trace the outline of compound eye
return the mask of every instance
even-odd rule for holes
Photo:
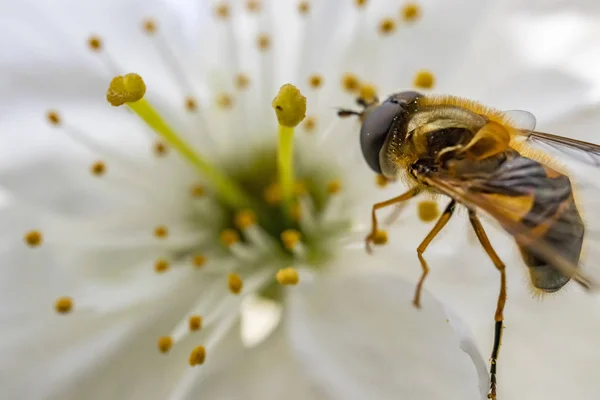
[[[388,101],[401,104],[409,104],[415,101],[420,97],[422,97],[422,94],[418,92],[414,91],[403,91],[405,92],[400,92],[393,95],[389,97]]]
[[[372,170],[380,174],[382,173],[379,157],[380,152],[384,144],[391,126],[394,119],[403,109],[402,105],[390,101],[386,101],[367,113],[361,128],[360,135],[360,143],[364,159]]]

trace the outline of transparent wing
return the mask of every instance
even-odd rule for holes
[[[522,110],[508,110],[503,113],[509,118],[512,125],[517,128],[524,132],[533,132],[535,128],[536,124],[536,119],[534,115],[530,112]]]

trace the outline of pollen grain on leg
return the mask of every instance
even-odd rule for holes
[[[141,100],[145,94],[146,90],[146,86],[140,75],[134,73],[130,73],[123,76],[117,76],[111,81],[106,97],[109,103],[113,106],[119,106],[128,103],[132,103]]]
[[[298,10],[301,15],[307,15],[310,11],[310,3],[307,1],[300,1],[298,4]]]
[[[59,126],[61,123],[61,119],[60,115],[57,111],[51,110],[47,112],[47,119],[51,124],[55,126]]]
[[[102,50],[102,40],[99,36],[93,35],[89,37],[87,42],[90,49],[95,52],[98,52]]]
[[[152,19],[147,19],[143,21],[142,27],[144,31],[145,32],[150,35],[156,34],[157,30],[157,26],[156,22]]]
[[[295,248],[300,242],[301,238],[301,234],[298,230],[292,229],[287,229],[281,233],[281,239],[283,244],[286,249],[291,250]]]
[[[396,23],[394,19],[390,18],[384,18],[384,19],[380,21],[378,29],[380,34],[384,35],[385,36],[392,34],[396,29]]]
[[[307,116],[302,125],[305,132],[309,133],[313,133],[316,129],[317,119],[315,116]]]
[[[403,21],[411,23],[417,21],[421,16],[421,8],[419,4],[411,2],[405,4],[401,9],[400,16]]]
[[[206,258],[204,255],[200,254],[193,256],[192,262],[193,266],[197,269],[198,269],[202,268],[205,264],[206,262]]]
[[[218,95],[216,99],[216,103],[219,108],[226,110],[231,109],[233,106],[233,97],[230,95],[226,93],[221,93],[223,94]]]
[[[98,177],[103,176],[106,172],[106,164],[102,161],[95,161],[90,167],[90,171],[93,175]]]
[[[257,41],[257,45],[260,51],[265,51],[269,49],[270,47],[271,41],[269,35],[263,33],[258,36]]]
[[[185,99],[185,106],[186,110],[190,112],[194,112],[196,111],[198,106],[195,98],[190,96],[187,96]]]
[[[327,183],[327,193],[331,195],[333,195],[337,194],[341,191],[342,187],[341,182],[338,178]]]
[[[228,247],[229,247],[239,242],[240,238],[239,234],[236,230],[232,229],[224,229],[220,234],[220,240],[222,244]]]
[[[243,287],[243,282],[240,276],[236,273],[230,273],[228,276],[228,287],[231,293],[235,294],[239,294],[242,291]]]
[[[203,320],[201,316],[197,315],[193,315],[189,317],[188,322],[188,326],[190,331],[198,331],[202,328],[202,324]]]
[[[413,81],[413,85],[417,88],[424,89],[432,89],[435,84],[435,76],[431,71],[427,70],[421,70],[416,73]]]
[[[55,300],[54,307],[57,313],[62,314],[66,314],[72,311],[74,305],[73,300],[69,297],[60,297],[56,301]]]
[[[169,336],[164,336],[159,338],[157,342],[158,348],[160,352],[165,354],[169,352],[171,349],[173,345],[173,339]]]
[[[155,272],[160,274],[166,272],[169,268],[170,266],[168,261],[163,259],[160,259],[155,262],[154,267]]]
[[[198,347],[194,348],[190,354],[189,359],[189,365],[193,367],[194,366],[201,365],[204,363],[206,356],[206,351],[204,347],[202,346],[196,346]]]
[[[342,77],[342,88],[348,92],[353,93],[357,93],[361,86],[360,80],[355,74],[349,73],[345,73]]]
[[[239,90],[243,90],[247,88],[250,84],[250,79],[246,74],[242,73],[238,73],[235,77],[234,82],[235,87]]]
[[[41,232],[37,230],[31,230],[24,235],[24,240],[26,244],[30,247],[37,247],[41,245],[43,241],[43,236]]]
[[[159,140],[157,140],[153,145],[153,151],[156,156],[161,157],[165,156],[167,153],[168,149],[167,145],[163,142]]]
[[[299,280],[299,276],[297,270],[291,266],[287,268],[281,269],[276,273],[276,279],[280,285],[294,285],[298,284]]]
[[[168,229],[166,226],[162,225],[158,226],[154,229],[154,235],[156,238],[163,239],[167,237],[168,235]]]
[[[312,74],[308,79],[309,86],[313,89],[317,89],[321,87],[323,84],[323,78],[321,75],[317,74]]]
[[[236,213],[235,218],[235,224],[238,229],[244,230],[251,226],[255,225],[256,221],[256,216],[254,212],[250,210],[243,210]]]
[[[388,241],[388,236],[386,231],[384,230],[377,230],[374,235],[372,239],[373,243],[376,245],[385,245]]]
[[[377,174],[376,177],[376,185],[380,188],[384,188],[388,186],[389,181],[385,176],[381,174]]]
[[[377,97],[377,88],[372,84],[366,83],[364,83],[360,85],[359,93],[359,97],[366,101],[368,103],[374,102]]]
[[[215,15],[220,19],[224,20],[229,18],[230,14],[230,7],[228,2],[222,1],[220,3],[215,6]]]
[[[434,201],[430,200],[423,200],[418,205],[418,215],[421,221],[426,222],[430,222],[435,220],[440,214],[438,203]]]

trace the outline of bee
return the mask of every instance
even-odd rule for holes
[[[407,192],[384,202],[376,203],[372,208],[372,228],[365,241],[368,252],[380,233],[376,210],[406,201],[422,193],[448,196],[450,201],[434,226],[416,250],[423,271],[416,287],[413,303],[419,309],[421,292],[429,267],[423,255],[429,245],[452,217],[457,204],[466,207],[471,225],[480,243],[500,274],[500,288],[495,312],[494,340],[490,363],[490,385],[488,398],[497,399],[497,361],[501,340],[507,291],[505,265],[492,246],[479,218],[482,214],[494,220],[513,237],[528,268],[532,285],[541,291],[549,293],[558,291],[572,279],[588,290],[597,285],[580,269],[580,256],[586,229],[573,195],[573,187],[569,176],[552,166],[551,158],[538,149],[543,146],[560,151],[586,164],[600,167],[600,145],[535,131],[535,119],[532,114],[519,110],[503,112],[486,107],[474,101],[452,96],[426,96],[414,91],[406,91],[391,95],[382,104],[376,99],[371,103],[358,99],[362,112],[342,108],[338,112],[339,117],[358,116],[361,122],[360,144],[365,161],[373,171],[391,180],[402,178],[410,188]]]

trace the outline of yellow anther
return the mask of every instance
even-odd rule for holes
[[[323,83],[323,78],[322,76],[317,74],[314,74],[309,77],[308,82],[311,88],[316,89],[321,87]]]
[[[279,284],[284,285],[296,285],[299,281],[299,276],[297,270],[291,267],[287,267],[289,268],[281,269],[276,273],[276,278]]]
[[[388,236],[386,231],[382,230],[377,230],[374,235],[372,239],[372,242],[376,245],[383,245],[387,243],[388,241]]]
[[[61,314],[65,314],[68,313],[72,311],[74,305],[73,300],[69,297],[60,297],[55,301],[54,305],[55,311]]]
[[[307,188],[304,182],[300,181],[296,181],[294,184],[294,189],[293,189],[295,197],[296,196],[301,196],[306,194],[307,192]]]
[[[251,12],[259,12],[261,8],[261,2],[258,0],[248,0],[246,3],[246,8]]]
[[[295,202],[290,206],[290,215],[294,221],[300,221],[301,217],[301,207],[299,203]]]
[[[236,230],[232,229],[224,229],[220,234],[220,241],[226,246],[231,246],[236,243],[239,242],[240,238],[238,233]]]
[[[418,215],[422,222],[430,222],[435,220],[440,214],[438,204],[437,202],[429,200],[423,200],[418,205]]]
[[[185,107],[187,111],[192,112],[196,111],[197,109],[197,102],[195,98],[189,96],[185,98]]]
[[[230,13],[230,7],[228,3],[223,1],[216,5],[215,9],[215,13],[218,18],[222,19],[226,19],[229,17]]]
[[[238,229],[242,230],[246,229],[251,226],[253,226],[256,222],[256,216],[254,212],[250,210],[243,210],[236,213],[235,218],[235,224]]]
[[[240,73],[235,76],[234,83],[236,88],[240,90],[244,90],[245,89],[249,86],[250,82],[249,78],[246,74]]]
[[[206,261],[206,257],[203,255],[195,255],[192,260],[193,266],[198,269],[203,267],[205,265]]]
[[[202,346],[196,346],[198,347],[194,348],[190,354],[189,359],[189,365],[193,367],[194,366],[203,364],[205,360],[206,356],[206,351],[204,347]]]
[[[216,101],[217,106],[223,109],[228,109],[232,108],[233,104],[233,99],[231,95],[223,93],[223,94],[218,95]]]
[[[286,249],[291,250],[295,248],[298,243],[300,243],[301,237],[301,233],[298,231],[294,229],[290,229],[283,231],[281,234],[281,239]]]
[[[236,273],[230,273],[228,276],[228,287],[231,293],[235,294],[239,294],[242,290],[243,286],[243,282],[239,275]]]
[[[356,6],[360,8],[360,7],[364,7],[367,3],[367,0],[355,0],[354,2]]]
[[[43,241],[43,237],[41,232],[37,230],[33,230],[28,232],[24,235],[24,240],[28,246],[33,247],[37,247],[41,245]]]
[[[365,83],[367,84],[362,84],[360,87],[359,93],[359,97],[368,102],[370,102],[374,101],[377,96],[377,90],[375,86],[371,84]]]
[[[159,273],[163,273],[166,272],[169,268],[169,262],[163,259],[160,259],[155,262],[154,267],[155,272]]]
[[[97,176],[101,176],[105,174],[106,172],[106,165],[104,162],[100,161],[95,161],[90,167],[90,171],[93,175]]]
[[[153,146],[153,150],[156,156],[162,156],[166,155],[168,149],[167,145],[163,142],[159,140],[155,141],[155,142]]]
[[[201,329],[202,327],[202,323],[203,321],[201,316],[197,315],[193,315],[189,317],[188,322],[189,330],[192,331],[197,331]]]
[[[298,5],[298,10],[300,14],[305,15],[309,13],[310,9],[310,3],[307,1],[301,1]]]
[[[353,93],[357,92],[360,88],[360,82],[359,78],[355,75],[351,73],[345,73],[342,77],[342,88],[347,91]]]
[[[413,22],[419,19],[421,15],[421,7],[416,3],[412,3],[412,2],[404,5],[401,9],[401,17],[403,21],[408,22]]]
[[[381,188],[385,188],[388,184],[389,182],[387,178],[383,175],[382,174],[378,174],[377,176],[376,174],[376,182],[377,186]]]
[[[264,51],[266,51],[270,46],[270,37],[266,34],[260,34],[257,39],[257,43],[259,50]]]
[[[169,336],[164,336],[159,338],[157,344],[160,351],[160,352],[164,353],[168,353],[172,347],[173,345],[173,339]]]
[[[158,226],[157,226],[154,231],[154,236],[158,238],[163,239],[167,237],[168,235],[168,230],[166,226],[162,225]]]
[[[388,35],[394,32],[396,28],[396,23],[394,19],[390,18],[386,18],[382,20],[381,20],[379,24],[379,32],[384,35]]]
[[[264,200],[270,205],[276,205],[280,204],[282,199],[280,186],[276,183],[273,183],[265,188],[263,195]]]
[[[88,38],[88,44],[89,48],[93,51],[98,52],[102,50],[102,41],[100,37],[93,35]]]
[[[200,198],[204,196],[205,194],[205,187],[199,184],[195,184],[197,185],[192,186],[190,190],[191,195],[196,198]]]
[[[131,73],[126,75],[113,78],[108,89],[106,97],[110,104],[114,106],[119,106],[124,104],[138,101],[142,99],[146,91],[146,86],[142,78],[137,74]]]
[[[298,88],[291,84],[284,84],[280,89],[277,95],[272,102],[272,106],[276,113],[279,124],[285,127],[292,128],[296,127],[306,116],[306,97],[302,95],[302,94]]]
[[[143,21],[143,30],[147,33],[152,35],[152,34],[156,33],[157,29],[157,25],[154,20],[150,19],[147,19]]]
[[[413,83],[416,88],[429,89],[433,88],[435,84],[435,77],[433,73],[427,70],[419,70],[415,76]]]
[[[57,126],[60,125],[61,121],[60,114],[59,116],[58,112],[52,110],[47,112],[47,118],[49,122],[53,125]]]
[[[327,192],[331,195],[339,193],[341,191],[342,187],[340,180],[336,179],[337,180],[333,180],[327,183]]]
[[[303,125],[304,130],[308,133],[310,133],[314,132],[316,128],[317,120],[315,116],[309,116],[304,120]]]

